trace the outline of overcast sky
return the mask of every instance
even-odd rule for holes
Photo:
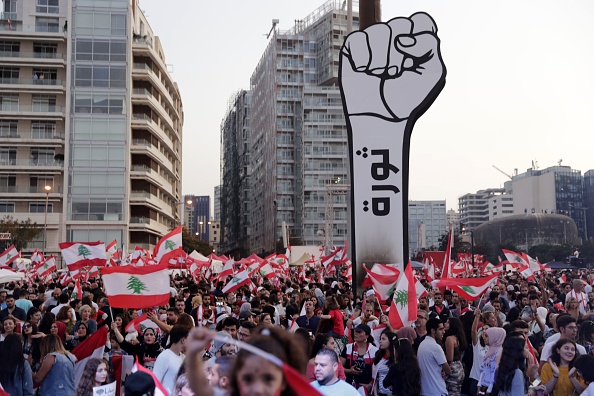
[[[511,0],[489,1],[463,0],[382,0],[383,21],[426,10],[437,22],[443,58],[447,68],[446,86],[434,104],[416,124],[411,141],[410,186],[409,199],[420,200],[446,199],[448,208],[458,209],[458,196],[481,189],[502,186],[507,177],[492,168],[494,164],[508,173],[527,171],[534,159],[542,169],[561,162],[583,172],[594,168],[593,116],[594,112],[594,35],[591,28],[594,17],[594,0]],[[226,112],[229,99],[237,90],[249,88],[249,79],[267,44],[266,35],[270,29],[272,19],[280,19],[280,30],[289,30],[297,19],[302,19],[324,3],[320,0],[168,0],[141,0],[141,4],[155,33],[163,42],[166,59],[181,90],[185,116],[183,143],[183,194],[213,195],[214,186],[220,184],[220,123]]]

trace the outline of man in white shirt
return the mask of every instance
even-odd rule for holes
[[[174,326],[169,333],[169,337],[171,344],[169,349],[167,349],[160,353],[155,362],[153,370],[154,375],[158,379],[168,392],[169,394],[173,394],[175,389],[175,384],[178,372],[185,358],[184,351],[185,353],[185,344],[189,331],[188,329],[180,326]]]
[[[57,315],[62,307],[66,306],[70,306],[69,303],[69,298],[68,294],[64,293],[61,293],[58,298],[59,300],[59,305],[58,305],[51,310],[51,314],[52,313],[57,316]],[[72,315],[72,319],[76,321],[77,320],[76,315],[76,313],[72,307],[70,307],[70,310]]]
[[[583,281],[579,279],[573,279],[573,288],[566,296],[566,300],[568,296],[569,297],[575,298],[578,302],[579,309],[581,314],[584,315],[587,311],[587,305],[588,301],[587,294],[583,291],[584,287]]]
[[[417,354],[419,366],[421,370],[421,396],[447,396],[448,392],[442,372],[447,376],[451,375],[451,370],[448,364],[443,350],[441,344],[445,331],[444,326],[440,319],[435,318],[429,320],[426,325],[427,331],[427,335],[424,341],[420,345]]]

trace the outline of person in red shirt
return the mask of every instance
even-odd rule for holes
[[[335,296],[330,296],[325,299],[324,310],[325,314],[320,315],[320,319],[331,319],[333,322],[332,330],[329,333],[335,338],[340,338],[344,337],[344,324],[343,315]]]

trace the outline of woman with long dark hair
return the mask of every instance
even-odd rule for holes
[[[38,331],[46,335],[50,334],[51,326],[55,321],[55,316],[54,314],[50,312],[46,312],[42,317],[38,326]]]
[[[12,396],[33,396],[33,383],[31,367],[23,355],[22,343],[21,338],[18,334],[9,334],[0,345],[0,377],[0,381],[5,391]]]
[[[389,369],[395,362],[394,343],[398,341],[397,335],[385,328],[381,333],[379,341],[379,348],[375,355],[372,368],[372,375],[374,379],[374,390],[373,394],[378,395],[376,394],[386,395],[390,393],[389,389],[383,386],[383,379],[387,376]]]
[[[103,360],[98,358],[92,358],[87,361],[82,375],[79,381],[76,391],[76,396],[93,396],[93,387],[104,385],[108,377],[107,363]]]
[[[26,321],[36,325],[39,326],[42,316],[40,309],[35,307],[33,307],[28,310],[27,315]]]
[[[578,356],[576,345],[573,341],[567,338],[561,338],[553,347],[551,351],[551,356],[543,366],[540,375],[542,382],[546,388],[545,393],[552,396],[562,396],[571,395],[575,392],[580,393],[586,388],[583,379],[568,375]]]
[[[494,386],[491,394],[494,396],[510,396],[523,395],[525,390],[524,378],[525,364],[526,360],[525,353],[525,342],[524,338],[518,337],[507,337],[502,346],[501,359],[496,374]]]
[[[315,338],[309,356],[309,360],[307,366],[306,373],[306,377],[310,383],[316,380],[315,375],[315,366],[314,362],[316,354],[322,349],[330,349],[336,351],[336,343],[334,338],[330,334],[324,333],[318,333]],[[346,377],[342,363],[339,358],[338,365],[337,374],[339,379],[344,380],[346,379]]]
[[[406,339],[400,339],[392,344],[395,362],[390,368],[386,376],[383,381],[383,387],[392,389],[392,396],[417,396],[421,394],[421,372],[417,358],[414,353],[411,343]]]
[[[22,330],[23,354],[25,359],[28,361],[33,371],[37,371],[39,368],[41,357],[40,346],[41,338],[44,334],[39,334],[37,326],[33,323],[26,321],[24,324]]]
[[[446,380],[446,384],[449,396],[460,396],[462,384],[465,376],[464,368],[461,360],[462,358],[462,354],[466,351],[467,343],[463,326],[460,319],[452,317],[448,319],[449,327],[444,336],[445,342],[445,352],[446,358],[451,370],[451,373]]]

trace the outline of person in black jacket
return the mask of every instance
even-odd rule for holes
[[[136,356],[138,359],[140,364],[146,368],[152,371],[156,360],[159,355],[163,350],[163,348],[157,339],[156,329],[149,327],[144,329],[141,342],[137,344],[132,344],[125,340],[124,338],[117,328],[117,326],[114,321],[111,328],[115,335],[118,342],[123,350],[132,355]]]

